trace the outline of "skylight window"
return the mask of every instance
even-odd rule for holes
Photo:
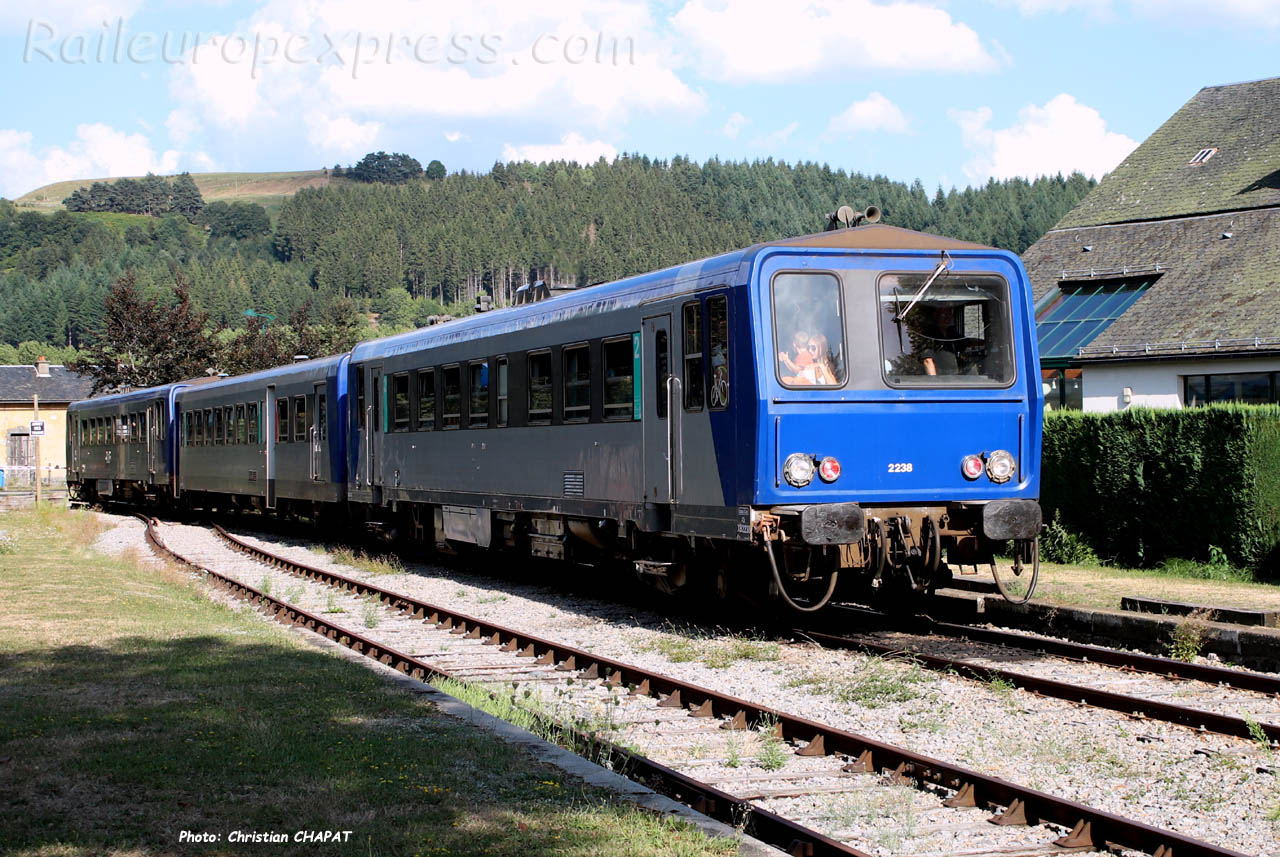
[[[1206,162],[1215,155],[1218,151],[1217,147],[1201,149],[1189,162],[1189,165],[1196,166],[1200,165]]]
[[[1037,314],[1037,331],[1041,360],[1068,360],[1077,356],[1080,349],[1094,339],[1144,294],[1157,277],[1153,276],[1097,281],[1060,282],[1055,298]]]

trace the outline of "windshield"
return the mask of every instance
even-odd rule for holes
[[[882,276],[879,287],[880,319],[884,375],[890,386],[1005,386],[1014,379],[1007,284],[1001,277],[949,274],[936,279],[911,310],[902,315],[928,278],[926,274],[900,274]]]
[[[834,274],[827,273],[780,273],[773,278],[773,304],[778,378],[785,385],[791,387],[827,387],[842,386],[846,379],[846,371],[840,283]]]

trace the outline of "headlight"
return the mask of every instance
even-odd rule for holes
[[[784,465],[784,478],[791,485],[795,487],[804,487],[811,483],[815,472],[815,467],[812,457],[803,453],[794,453],[787,458]]]
[[[1009,481],[1015,473],[1016,465],[1013,457],[1009,452],[1002,450],[997,450],[988,457],[986,467],[988,476],[992,482],[1001,483]]]
[[[982,474],[984,467],[984,463],[980,455],[967,455],[962,462],[962,473],[965,478],[969,480],[975,480]]]

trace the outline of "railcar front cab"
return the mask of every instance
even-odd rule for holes
[[[67,477],[69,496],[76,502],[100,502],[108,497],[134,502],[145,500],[168,502],[173,496],[175,395],[186,384],[171,384],[71,403],[68,409],[67,448]]]
[[[1027,279],[1017,256],[1003,251],[881,226],[866,228],[903,245],[891,250],[856,249],[855,230],[844,230],[843,248],[795,245],[767,248],[754,260],[753,296],[761,386],[756,497],[752,512],[752,534],[766,549],[777,594],[799,609],[818,608],[832,597],[840,575],[884,593],[928,592],[950,580],[953,572],[976,573],[1013,541],[1014,572],[1036,565],[1041,513],[1037,502],[1043,403]],[[1005,597],[1030,596],[1030,586],[1012,587],[995,574]]]

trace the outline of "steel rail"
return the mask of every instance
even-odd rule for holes
[[[1250,721],[1237,717],[1040,677],[1026,673],[984,666],[963,660],[927,654],[914,649],[886,645],[843,636],[816,632],[802,632],[809,638],[827,647],[862,650],[880,655],[901,655],[929,669],[941,672],[953,672],[973,680],[986,681],[997,678],[1013,685],[1041,695],[1203,730],[1252,740],[1256,738],[1254,730],[1259,729],[1271,740],[1280,742],[1280,725]]]
[[[642,755],[579,729],[536,715],[540,719],[570,732],[582,745],[592,747],[599,757],[609,760],[614,770],[729,826],[741,828],[758,839],[792,853],[815,857],[867,857],[871,855],[690,777]],[[348,628],[337,626],[327,620],[198,563],[167,547],[157,531],[158,521],[143,514],[136,515],[147,524],[146,537],[156,550],[203,573],[214,581],[282,623],[304,628],[423,682],[441,678],[466,682],[443,668],[369,638]],[[214,527],[220,534],[241,545],[219,527]],[[288,568],[287,564],[279,560],[270,564]],[[253,554],[274,556],[254,549]]]
[[[993,628],[980,627],[936,620],[923,615],[906,622],[892,619],[877,611],[846,605],[835,608],[836,614],[851,614],[861,621],[874,623],[882,630],[902,630],[906,633],[929,633],[1050,654],[1064,659],[1103,664],[1129,670],[1186,679],[1264,693],[1280,695],[1280,675],[1189,662],[1147,654]]]
[[[537,657],[539,662],[581,672],[584,676],[632,688],[633,693],[661,697],[663,706],[688,708],[693,717],[728,717],[727,728],[746,728],[772,723],[779,737],[802,745],[797,752],[803,755],[840,755],[855,760],[845,768],[851,772],[884,772],[895,777],[943,787],[957,792],[946,805],[1004,809],[992,822],[1007,824],[1053,823],[1072,832],[1055,841],[1055,847],[1130,849],[1161,857],[1245,857],[1239,852],[1126,818],[830,726],[499,625],[336,573],[283,558],[214,527],[216,533],[231,545],[265,563],[364,596],[372,596],[385,605],[455,632],[501,646],[503,650]],[[708,798],[713,801],[738,800],[721,792]],[[764,812],[740,801],[734,805],[751,807],[753,815]]]

